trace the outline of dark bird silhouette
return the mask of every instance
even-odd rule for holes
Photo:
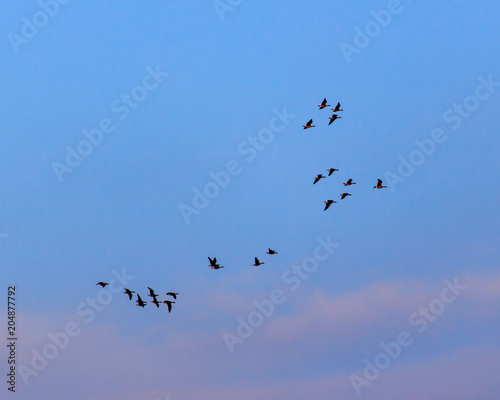
[[[352,196],[351,194],[347,193],[343,193],[339,195],[341,195],[341,200],[348,196]]]
[[[147,304],[147,303],[142,300],[139,294],[137,294],[138,301],[137,299],[136,303],[138,307],[139,306],[144,308]]]
[[[136,292],[134,291],[132,291],[126,288],[124,288],[125,290],[123,293],[128,295],[129,296],[129,300],[132,300],[133,295],[132,294]]]
[[[263,262],[260,262],[256,256],[255,258],[255,264],[252,265],[255,266],[259,266],[266,263]]]
[[[159,295],[154,293],[154,290],[149,287],[148,288],[150,292],[150,294],[148,294],[149,297],[153,297],[155,299],[157,299],[155,298],[159,296]]]
[[[209,256],[208,258],[210,262],[209,266],[216,266],[217,264],[217,260],[215,256],[212,260]]]
[[[342,184],[344,184],[346,186],[352,185],[357,183],[352,181],[354,180],[350,179],[346,182]]]
[[[321,104],[322,105],[318,105],[318,106],[320,110],[324,108],[331,106],[327,104],[327,99],[325,98]]]
[[[329,169],[328,170],[329,173],[328,176],[331,176],[333,172],[338,171],[340,170],[333,168],[331,168]]]
[[[279,253],[275,251],[270,249],[271,248],[268,248],[268,252],[265,253],[267,254],[271,254],[269,255],[277,254]]]
[[[376,188],[379,189],[386,188],[388,187],[386,186],[382,186],[383,181],[379,179],[378,180],[377,185],[372,188]]]
[[[325,211],[329,208],[331,204],[336,203],[336,201],[332,200],[328,200],[323,202],[326,203],[324,210]]]
[[[172,296],[175,300],[176,298],[179,293],[171,292],[166,293],[167,296]]]
[[[330,125],[337,119],[343,118],[335,114],[333,114],[332,117],[329,117],[330,121],[328,125]]]
[[[104,287],[110,284],[109,283],[99,282],[95,285],[98,285],[102,287],[102,288],[106,288]]]
[[[172,308],[172,304],[176,302],[169,301],[167,300],[168,301],[163,301],[164,304],[167,304],[169,313],[171,312]]]
[[[331,109],[335,112],[343,111],[344,110],[340,108],[341,106],[340,102],[338,102],[335,108]]]
[[[305,125],[303,125],[303,128],[306,129],[311,128],[316,126],[311,124],[314,122],[313,121],[312,119]]]
[[[312,183],[315,184],[321,179],[324,178],[327,178],[321,174],[318,174],[315,178],[314,182]]]
[[[159,307],[159,303],[156,297],[155,296],[151,302],[152,303],[154,303],[157,307],[158,309]]]

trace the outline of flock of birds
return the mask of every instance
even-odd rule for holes
[[[336,119],[342,118],[335,113],[342,111],[340,102],[338,102],[336,106],[332,110],[334,113],[330,118],[329,116],[330,121],[328,125],[332,124]],[[323,102],[318,106],[320,110],[331,106],[327,102],[327,98],[324,98]],[[376,185],[372,188],[381,189],[388,187],[383,185],[383,181],[379,178]],[[307,129],[315,127],[313,124],[313,119],[310,119],[302,128]],[[326,204],[324,210],[325,211],[333,204],[338,202],[331,200],[327,200],[323,202]],[[315,184],[326,177],[322,174],[318,174],[314,179],[313,184]],[[356,184],[352,179],[350,179],[343,183],[345,187]],[[339,171],[339,169],[333,168],[328,168],[328,176],[331,176],[335,171]],[[342,200],[348,196],[353,196],[349,193],[345,192],[340,194]]]
[[[176,301],[167,300],[159,302],[157,298],[159,295],[155,293],[153,289],[148,287],[149,292],[148,296],[154,298],[151,302],[159,308],[161,304],[167,304],[169,313],[172,311],[172,305]],[[334,114],[330,117],[329,116],[330,121],[328,125],[331,125],[336,119],[343,118],[334,113],[342,111],[340,101],[333,110]],[[210,263],[208,266],[212,269],[220,269],[225,267],[217,263],[217,258],[208,257]],[[148,303],[142,299],[138,293],[136,304],[140,307],[145,307]],[[383,181],[379,178],[373,189],[382,189],[388,187],[383,185]],[[333,204],[338,202],[331,200],[327,200],[323,202],[326,204],[324,210],[325,211]],[[257,267],[266,263],[261,261],[255,256],[253,266]],[[342,184],[346,187],[357,184],[351,178]],[[128,295],[130,300],[132,300],[134,292],[124,287],[125,291],[123,293]],[[327,99],[325,98],[322,103],[318,106],[320,110],[330,106],[327,103]],[[326,176],[319,174],[314,179],[313,184],[317,183],[322,179],[326,179]],[[307,129],[315,127],[311,118],[303,128]],[[166,295],[177,299],[178,292],[167,292]],[[328,168],[328,177],[340,169],[332,168]],[[278,252],[269,248],[265,254],[274,255],[278,254]],[[340,194],[342,200],[348,196],[353,196],[349,193],[345,192]],[[104,289],[110,283],[101,282],[96,283]]]
[[[166,300],[159,302],[158,299],[159,295],[155,293],[152,288],[148,287],[150,293],[146,296],[152,297],[154,299],[150,302],[154,304],[159,308],[161,304],[166,304],[168,308],[169,314],[172,309],[172,305],[176,301]],[[136,302],[137,306],[144,308],[147,304],[147,301],[143,301],[140,295],[137,292],[137,298]],[[124,288],[125,291],[123,293],[128,295],[131,301],[135,292],[127,288]],[[174,292],[167,292],[166,295],[177,299],[177,295],[180,293]],[[110,283],[101,282],[96,283],[104,289]]]

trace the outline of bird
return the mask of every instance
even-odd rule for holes
[[[106,288],[104,287],[110,284],[109,283],[99,282],[95,285],[98,285],[102,287],[102,288]]]
[[[124,287],[125,291],[123,293],[128,295],[129,296],[129,300],[132,300],[133,295],[132,294],[136,292],[134,291],[130,291],[129,289],[125,288]]]
[[[333,108],[331,109],[335,112],[343,111],[344,110],[340,108],[341,106],[340,102],[338,102],[335,108]]]
[[[337,119],[343,118],[339,116],[338,116],[335,114],[333,114],[332,117],[329,117],[330,121],[328,125],[330,125]]]
[[[212,260],[209,256],[208,258],[210,262],[210,265],[208,266],[213,266],[217,265],[217,261],[216,263],[217,260],[215,256]]]
[[[137,296],[138,300],[136,302],[138,307],[139,306],[144,308],[147,304],[147,303],[142,300],[139,294],[137,294]]]
[[[332,200],[328,200],[323,202],[326,203],[324,210],[325,211],[329,208],[332,203],[336,203],[336,201]]]
[[[377,185],[372,188],[376,188],[379,189],[386,188],[388,187],[386,186],[382,186],[383,181],[379,179],[378,180]]]
[[[315,184],[321,179],[324,178],[327,178],[321,174],[318,174],[315,178],[314,182],[312,183]]]
[[[328,171],[329,172],[328,176],[331,176],[333,172],[338,171],[340,170],[333,168],[329,168]]]
[[[351,194],[347,193],[343,193],[339,195],[341,195],[341,200],[348,196],[352,196]]]
[[[271,248],[268,248],[268,252],[265,253],[267,254],[271,254],[269,255],[277,254],[279,253],[275,251],[270,249]]]
[[[179,293],[171,292],[166,293],[167,296],[172,296],[175,300],[176,298]]]
[[[266,263],[263,262],[260,262],[256,256],[255,258],[255,264],[252,265],[255,266],[259,266]]]
[[[311,128],[316,126],[311,124],[314,122],[313,121],[312,119],[305,125],[303,125],[303,128],[306,129]]]
[[[159,307],[159,303],[156,297],[154,297],[154,299],[150,302],[153,303],[157,306],[158,309]]]
[[[346,187],[347,186],[352,185],[357,183],[355,182],[353,182],[352,179],[349,179],[347,182],[343,183]]]
[[[320,110],[324,108],[331,106],[325,103],[327,103],[327,99],[325,98],[321,104],[322,105],[318,105],[318,106]]]
[[[154,293],[154,290],[149,287],[148,288],[150,292],[150,294],[148,294],[149,297],[153,297],[155,299],[157,299],[155,298],[159,296],[159,295]]]
[[[163,301],[164,304],[167,304],[169,313],[171,312],[172,308],[172,304],[176,302],[169,301],[167,300],[168,301]]]

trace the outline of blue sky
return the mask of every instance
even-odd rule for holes
[[[72,0],[45,17],[41,2],[1,5],[0,67],[3,139],[0,148],[0,234],[0,253],[4,286],[16,285],[19,342],[17,364],[32,367],[34,350],[41,353],[54,334],[73,320],[81,330],[37,375],[24,380],[18,369],[16,390],[26,399],[46,399],[65,396],[77,399],[225,399],[384,398],[408,395],[407,381],[414,399],[490,399],[500,388],[491,366],[500,353],[498,307],[500,297],[497,160],[500,93],[498,16],[500,5],[485,1],[425,5],[410,1],[332,2],[277,1],[267,5],[245,1],[127,4],[113,0],[87,3]],[[146,298],[148,285],[162,295],[171,290],[181,293],[171,315],[151,304],[141,310],[119,292],[87,323],[80,304],[105,293],[95,284],[123,270],[130,276],[128,286]],[[416,340],[358,396],[350,380],[353,374],[363,377],[364,359],[374,360],[381,347],[407,329]],[[236,334],[239,316],[244,319],[274,290],[282,290],[286,298],[250,337],[229,351],[222,334]],[[410,315],[440,297],[446,281],[457,279],[468,287],[421,335],[408,323]],[[319,238],[339,245],[294,292],[283,280],[284,273],[314,254]],[[78,163],[57,177],[54,165],[65,166],[68,148],[75,152],[89,130],[111,127]],[[203,192],[230,163],[238,167],[226,186],[200,210],[192,204],[196,189]],[[317,110],[324,96],[332,106],[341,101],[342,118],[327,126],[331,110]],[[366,45],[347,56],[344,49],[357,44],[356,35],[372,26],[378,31],[365,39]],[[332,167],[341,170],[313,186],[314,177]],[[273,136],[251,153],[252,139],[269,133]],[[42,24],[30,38],[24,38],[26,21]],[[225,269],[209,270],[207,256],[216,256]],[[432,141],[430,154],[421,153],[417,143]],[[407,175],[400,168],[413,157],[417,161]],[[182,216],[183,204],[197,211],[191,217]],[[383,28],[374,15],[391,16]],[[301,128],[311,117],[317,127],[307,130]],[[341,184],[351,177],[358,183],[347,189]],[[339,202],[323,212],[324,199]],[[379,177],[389,188],[373,190]],[[255,255],[267,264],[251,268]],[[268,246],[279,251],[277,256],[266,256]],[[339,194],[347,190],[353,196],[341,201]],[[439,143],[432,137],[435,131],[441,132]]]

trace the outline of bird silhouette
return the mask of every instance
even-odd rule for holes
[[[311,124],[314,122],[313,121],[312,119],[305,125],[303,125],[303,128],[306,129],[311,128],[316,126]]]
[[[133,295],[132,294],[136,292],[134,291],[132,291],[126,288],[124,288],[125,290],[123,293],[128,295],[129,296],[129,300],[132,300]]]
[[[147,304],[147,303],[143,301],[139,294],[137,294],[137,296],[138,300],[136,302],[137,306],[143,307],[144,308]]]
[[[159,307],[159,303],[156,297],[155,296],[151,302],[152,303],[154,303],[157,307],[158,309]]]
[[[259,266],[266,263],[263,262],[260,262],[256,256],[255,258],[255,264],[252,265],[255,266]]]
[[[342,193],[341,195],[340,193],[341,199],[341,200],[348,196],[352,196],[351,194],[347,193]]]
[[[331,176],[333,172],[338,171],[340,170],[333,168],[329,168],[328,171],[329,172],[328,176]]]
[[[148,288],[150,292],[150,294],[148,294],[148,296],[153,298],[156,299],[156,297],[160,296],[159,295],[154,293],[154,290],[149,287]]]
[[[179,293],[171,292],[166,293],[167,296],[172,296],[175,300],[176,298]]]
[[[328,200],[323,202],[326,203],[324,210],[325,211],[329,208],[331,204],[336,203],[336,201],[332,200]]]
[[[279,253],[275,251],[270,249],[271,248],[268,248],[268,252],[265,253],[267,254],[271,254],[269,255],[277,254]]]
[[[329,117],[330,121],[328,125],[330,125],[337,119],[343,118],[335,114],[333,114],[332,117]]]
[[[378,178],[377,185],[372,188],[376,188],[379,189],[386,188],[388,187],[386,186],[382,186],[383,181],[379,179]]]
[[[327,178],[321,174],[318,174],[315,178],[314,182],[312,183],[315,184],[321,179],[324,178]]]
[[[346,182],[342,184],[346,185],[344,186],[349,186],[357,183],[352,181],[354,180],[350,179]]]
[[[321,104],[322,105],[318,105],[318,106],[320,110],[330,106],[330,105],[327,104],[327,99],[325,98]]]
[[[176,302],[169,301],[167,300],[168,301],[163,301],[164,304],[167,304],[169,313],[171,312],[172,308],[172,304]]]
[[[104,287],[110,284],[109,283],[99,282],[95,285],[98,285],[102,287],[102,288],[106,288]]]
[[[341,106],[340,102],[338,102],[335,108],[333,108],[331,109],[335,112],[343,111],[344,110],[340,108]]]

